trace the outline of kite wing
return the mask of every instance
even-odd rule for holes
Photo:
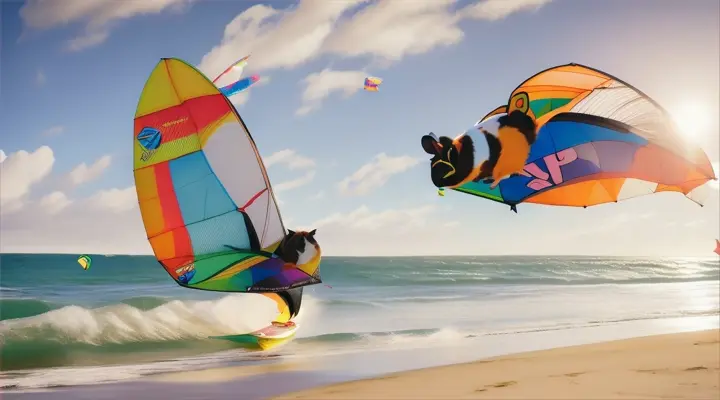
[[[375,91],[375,92],[379,91],[379,86],[382,82],[382,79],[375,77],[368,77],[365,79],[364,86],[364,90],[369,91]]]
[[[77,261],[84,270],[87,270],[91,267],[92,261],[91,257],[87,255],[82,255],[78,257]]]
[[[282,260],[272,254],[286,233],[266,171],[254,142],[244,122],[230,102],[209,79],[189,64],[177,59],[162,59],[152,72],[139,99],[134,122],[134,175],[141,214],[148,239],[158,261],[176,282],[185,287],[226,292],[277,292],[320,282],[319,271],[303,271],[297,268],[285,268]]]
[[[698,147],[684,140],[666,112],[654,101],[636,88],[606,73],[582,65],[570,64],[545,70],[528,79],[512,92],[508,104],[525,105],[524,111],[537,121],[538,135],[524,169],[530,176],[515,176],[502,181],[494,190],[485,182],[470,182],[454,190],[476,195],[513,206],[522,202],[551,205],[584,207],[621,200],[658,192],[679,192],[701,205],[706,198],[704,183],[716,178],[707,155]],[[501,106],[486,115],[479,122],[495,115],[505,113],[508,106]]]

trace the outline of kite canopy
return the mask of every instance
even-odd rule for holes
[[[368,77],[365,79],[364,86],[364,90],[376,92],[379,91],[379,86],[384,81],[380,78],[374,77]]]
[[[82,255],[78,257],[77,261],[84,270],[87,270],[91,267],[92,261],[91,257],[87,255]]]
[[[284,268],[284,262],[272,253],[286,234],[266,171],[254,142],[245,124],[233,106],[211,81],[190,65],[178,59],[162,59],[152,72],[141,94],[134,121],[134,174],[141,214],[148,238],[157,260],[176,282],[185,287],[226,292],[277,292],[321,282],[318,265],[302,268]]]
[[[576,64],[569,64],[548,69],[530,77],[511,93],[509,102],[513,102],[536,121],[538,134],[524,169],[530,176],[515,176],[502,180],[494,190],[485,182],[471,182],[454,189],[514,206],[523,202],[550,205],[584,207],[623,200],[657,192],[680,192],[702,206],[706,193],[701,185],[716,178],[707,155],[699,148],[683,138],[665,110],[641,91],[610,75],[592,68]],[[507,112],[507,105],[495,108],[477,123]]]

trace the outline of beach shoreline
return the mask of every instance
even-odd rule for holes
[[[330,385],[273,397],[272,400],[306,399],[457,399],[512,398],[535,399],[547,398],[562,399],[601,399],[658,398],[717,399],[720,395],[720,329],[658,335],[513,354],[465,363],[402,372],[366,379]]]

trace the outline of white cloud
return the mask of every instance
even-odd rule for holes
[[[101,30],[99,31],[93,31],[87,32],[82,36],[77,37],[67,41],[64,48],[68,51],[72,52],[76,52],[99,45],[106,41],[109,36],[109,32],[106,30]]]
[[[309,200],[319,200],[325,198],[326,194],[325,191],[322,190],[318,192],[309,197]]]
[[[502,19],[514,13],[524,11],[534,11],[551,2],[553,0],[486,0],[466,7],[460,11],[460,15],[464,17],[482,20],[494,21]]]
[[[437,248],[437,238],[432,234],[431,217],[437,211],[433,205],[425,205],[396,209],[374,210],[364,205],[352,211],[345,213],[335,213],[315,221],[307,226],[301,226],[297,229],[318,229],[318,239],[324,254],[331,255],[365,256],[370,255],[414,255],[425,254],[432,249]]]
[[[17,211],[22,207],[22,202],[31,189],[31,187],[44,179],[51,172],[55,159],[52,149],[46,146],[41,146],[31,154],[23,150],[13,153],[6,157],[0,165],[0,212],[5,213]]]
[[[37,86],[43,86],[46,82],[47,81],[46,76],[43,71],[42,69],[38,69],[37,74],[36,72],[35,82]]]
[[[0,150],[0,163],[2,163],[7,157],[4,151],[2,150]]]
[[[62,126],[54,126],[45,130],[40,134],[43,136],[54,136],[62,134],[65,130],[66,129]]]
[[[304,186],[308,184],[313,181],[315,174],[315,170],[309,171],[301,177],[292,180],[286,181],[281,182],[273,186],[273,191],[278,193],[289,190],[298,188]]]
[[[407,156],[390,157],[383,152],[362,166],[350,176],[345,178],[338,184],[338,188],[342,194],[349,195],[363,195],[381,187],[394,175],[401,173],[409,169],[418,164],[420,160]]]
[[[101,192],[88,198],[71,201],[63,194],[59,192],[52,193],[39,201],[28,201],[22,211],[0,217],[0,234],[3,238],[0,242],[0,252],[44,252],[69,253],[132,254],[151,254],[152,252],[146,237],[139,210],[135,207],[137,200],[134,187],[123,189],[113,189]]]
[[[314,180],[316,163],[313,159],[298,154],[295,150],[289,149],[285,149],[276,152],[264,158],[264,165],[268,168],[274,165],[282,165],[291,170],[296,170],[301,169],[308,170],[303,176],[290,180],[281,182],[273,185],[273,189],[276,194],[282,192],[298,188],[306,185]],[[276,199],[280,205],[282,202],[276,195]]]
[[[238,54],[252,54],[252,68],[258,70],[295,67],[316,57],[321,53],[322,45],[331,33],[339,17],[346,11],[363,2],[363,0],[355,0],[313,1],[303,0],[296,6],[281,10],[260,4],[252,6],[238,15],[226,26],[221,42],[202,58],[199,68],[210,76],[215,76],[221,72],[236,59]]]
[[[305,84],[305,89],[302,95],[302,106],[296,111],[296,115],[304,115],[320,107],[322,100],[334,92],[342,92],[346,98],[363,88],[365,78],[368,74],[363,71],[342,71],[327,69],[309,75],[301,82]]]
[[[456,44],[462,39],[463,33],[457,24],[459,19],[450,8],[457,1],[453,0],[414,1],[382,0],[367,7],[340,25],[336,33],[327,40],[324,47],[325,51],[345,56],[375,55],[388,60],[396,61],[407,55],[424,53],[436,47]]]
[[[96,0],[28,0],[20,10],[20,16],[26,28],[45,30],[60,27],[74,23],[85,23],[85,28],[83,34],[66,42],[65,48],[70,51],[78,51],[101,44],[108,38],[112,25],[118,21],[140,15],[156,14],[168,9],[173,10],[182,10],[193,0],[130,0],[118,1]]]
[[[460,14],[454,10],[455,0],[416,1],[381,0],[365,6],[366,0],[324,1],[302,0],[295,6],[279,9],[264,5],[254,5],[236,16],[226,27],[221,42],[202,58],[199,68],[209,76],[215,76],[236,60],[239,54],[252,54],[252,69],[257,71],[281,68],[290,69],[306,63],[323,55],[338,55],[344,57],[373,56],[381,59],[383,65],[387,65],[406,56],[424,53],[440,46],[449,46],[457,43],[464,37],[459,22],[464,18],[495,20],[517,11],[534,9],[547,2],[500,0],[512,5],[498,5],[495,0],[485,2],[475,8],[467,7]],[[351,89],[348,83],[336,83],[341,77],[327,77],[327,86],[313,89],[308,85],[304,96],[317,97],[317,102],[307,101],[295,112],[299,115],[306,114],[319,106],[319,102],[333,89],[353,92],[362,87],[362,77],[356,89]],[[352,72],[326,70],[309,76],[332,72]],[[245,102],[245,98],[237,98],[239,103]]]
[[[52,215],[58,213],[70,205],[72,202],[64,193],[59,191],[55,191],[43,197],[40,202],[40,206],[42,210]]]
[[[111,164],[111,155],[104,155],[89,166],[83,162],[73,169],[69,174],[70,181],[74,185],[79,185],[93,180],[99,177]]]
[[[134,209],[138,206],[138,201],[135,186],[130,186],[130,187],[123,189],[114,188],[109,190],[103,190],[98,192],[89,199],[89,204],[96,209],[109,211],[113,213],[120,213]]]
[[[264,163],[267,168],[269,168],[273,165],[284,165],[291,170],[298,169],[312,168],[316,166],[315,161],[307,157],[297,154],[295,150],[289,149],[285,149],[276,152],[267,157],[264,158]]]

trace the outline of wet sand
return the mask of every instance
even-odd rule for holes
[[[647,399],[651,398],[694,399],[720,399],[720,329],[703,331],[646,337],[517,354],[468,363],[398,373],[376,378],[337,384],[283,395],[273,399],[334,399],[554,399]]]

